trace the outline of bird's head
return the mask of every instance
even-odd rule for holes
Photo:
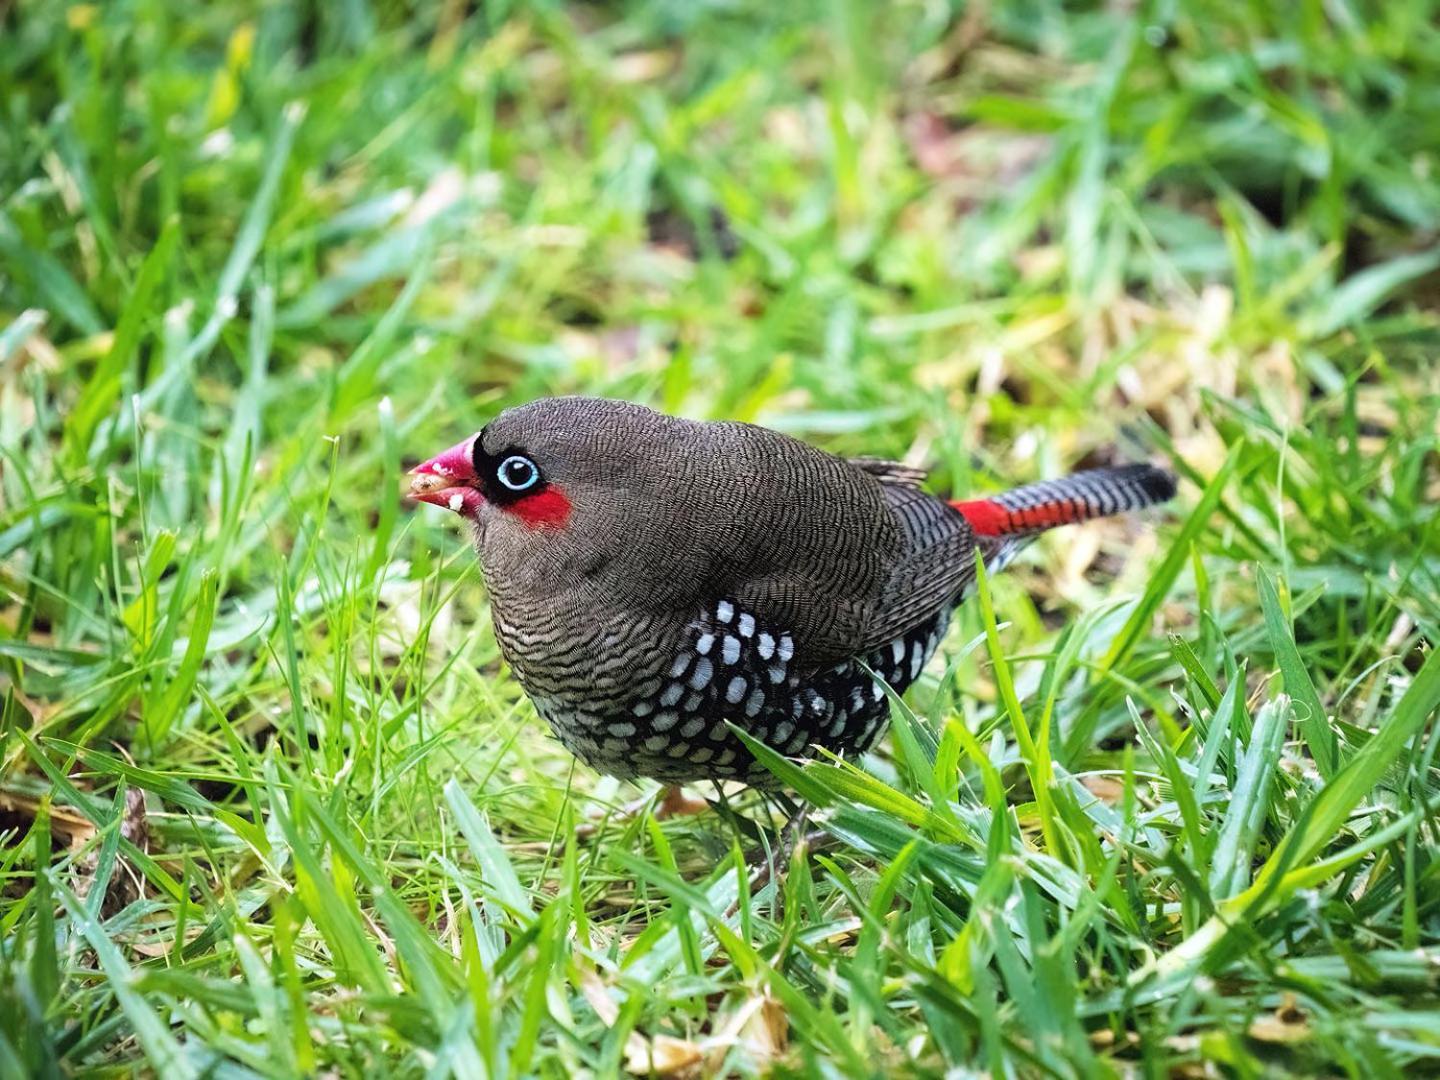
[[[645,526],[663,508],[674,505],[685,484],[686,458],[698,426],[627,402],[571,397],[542,399],[502,412],[480,431],[412,470],[410,498],[446,508],[473,522],[484,560],[501,571],[520,562],[567,563],[601,554],[630,559],[653,531]]]

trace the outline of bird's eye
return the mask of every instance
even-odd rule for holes
[[[512,455],[503,460],[497,470],[497,477],[500,483],[512,491],[521,492],[533,487],[540,479],[539,469],[530,459],[522,455]]]

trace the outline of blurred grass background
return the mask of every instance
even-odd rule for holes
[[[4,1075],[849,1075],[1399,1075],[1440,1056],[1440,872],[1433,857],[1440,594],[1440,274],[1440,13],[1429,0],[1268,5],[1214,2],[616,3],[14,3],[0,3],[0,1067]],[[843,451],[929,464],[937,490],[985,491],[1114,459],[1167,458],[1186,481],[1176,515],[1052,535],[993,586],[993,610],[970,604],[881,754],[790,776],[833,842],[751,896],[741,852],[762,842],[716,814],[676,822],[614,812],[637,792],[572,766],[499,664],[473,559],[451,520],[401,504],[401,472],[515,401],[570,391],[624,397],[695,416],[755,419]]]

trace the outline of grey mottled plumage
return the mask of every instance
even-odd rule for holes
[[[952,505],[921,490],[922,473],[890,462],[842,459],[777,432],[742,423],[705,423],[670,417],[631,403],[584,398],[544,399],[503,412],[476,435],[417,469],[416,496],[455,509],[471,519],[501,648],[524,688],[568,748],[603,772],[676,781],[721,777],[768,781],[725,723],[733,723],[790,755],[805,755],[817,744],[836,751],[863,752],[883,730],[888,704],[861,661],[903,691],[939,644],[952,609],[973,579],[976,545],[998,563],[1042,525],[1033,506],[1061,506],[1068,521],[1147,505],[1172,494],[1173,480],[1148,466],[1084,474],[986,501]]]

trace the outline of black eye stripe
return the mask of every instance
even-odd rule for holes
[[[500,505],[504,505],[544,490],[548,485],[542,469],[524,449],[514,444],[505,445],[496,452],[488,452],[484,444],[486,432],[482,429],[473,442],[471,456],[479,487],[487,500]]]
[[[473,439],[470,452],[471,463],[476,475],[482,478],[488,474],[490,461],[490,456],[486,454],[483,444],[486,429],[482,428]]]

